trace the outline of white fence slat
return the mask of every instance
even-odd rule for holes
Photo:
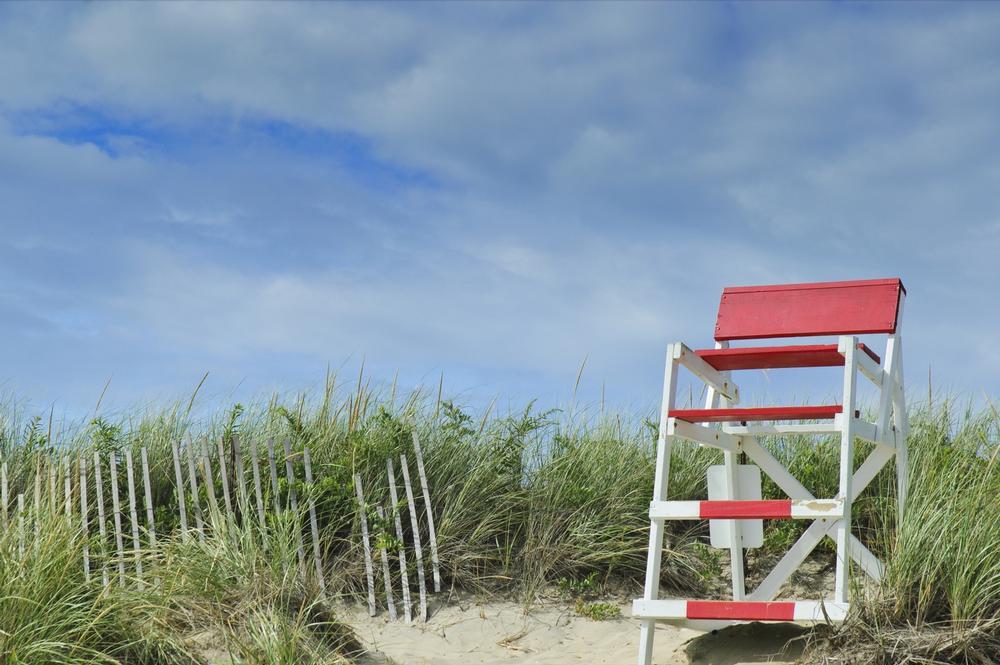
[[[94,461],[95,486],[98,514],[98,527],[101,545],[102,585],[107,588],[109,582],[107,564],[107,537],[102,472],[100,453],[96,450],[93,455]]]
[[[72,517],[72,483],[71,466],[68,457],[64,457],[62,467],[64,471],[64,490],[65,514],[67,521],[71,521]]]
[[[141,468],[143,476],[148,538],[151,550],[155,552],[157,546],[157,542],[150,476],[149,469],[147,448],[142,446],[140,450],[141,464]],[[158,585],[160,580],[158,576],[154,576],[154,582]]]
[[[36,470],[34,486],[34,548],[37,555],[40,545],[40,528],[41,494],[41,464],[40,460],[36,464]],[[53,486],[51,497],[54,502],[55,491]]]
[[[320,540],[314,495],[315,491],[312,470],[310,451],[308,447],[303,448],[305,480],[308,486],[308,504],[314,561],[318,584],[325,595],[326,587],[322,564]]]
[[[86,581],[90,581],[89,531],[88,516],[89,510],[87,492],[87,484],[86,461],[82,455],[79,460],[80,482],[80,500],[81,526],[83,538],[82,548],[83,552],[83,564]]]
[[[215,491],[215,485],[208,447],[206,442],[203,438],[201,443],[202,457],[202,466],[203,478],[205,483],[212,519],[218,520],[221,515]]]
[[[120,503],[116,452],[111,452],[109,456],[111,489],[113,508],[115,535],[117,553],[119,576],[119,582],[121,586],[125,586],[125,580],[124,541],[122,531]]]
[[[411,601],[407,570],[404,535],[398,503],[399,503],[392,459],[387,460],[387,471],[390,494],[392,504],[391,509],[393,513],[398,544],[398,553],[404,611],[404,616],[407,623],[412,621]]]
[[[304,575],[305,563],[304,548],[300,522],[299,521],[300,515],[298,510],[297,493],[295,489],[295,482],[291,448],[289,439],[285,439],[283,445],[285,456],[285,463],[288,488],[288,502],[296,523],[297,554],[299,566]]]
[[[57,480],[57,469],[51,458],[46,458],[46,463],[48,470],[49,489],[48,500],[50,510],[55,511],[57,504],[57,489],[58,485]]]
[[[247,514],[249,507],[246,485],[244,463],[239,436],[233,433],[231,440],[232,449],[236,475],[236,481],[237,485],[236,498],[238,503],[241,519],[245,522],[247,519]]]
[[[137,510],[137,503],[135,489],[133,463],[131,448],[126,448],[125,452],[127,485],[129,501],[131,528],[137,583],[138,587],[142,589],[142,583],[143,571],[140,540],[139,533],[139,524]]]
[[[185,445],[189,476],[189,486],[192,493],[192,500],[196,525],[200,540],[204,543],[204,524],[200,501],[199,490],[197,478],[197,470],[195,460],[194,444],[189,436]]]
[[[368,599],[369,615],[373,617],[376,615],[376,603],[375,596],[373,567],[370,548],[370,543],[367,518],[362,487],[362,482],[360,474],[355,474],[354,478],[357,498],[358,502],[358,511],[360,519],[362,532],[366,574],[368,589]]]
[[[422,552],[417,513],[408,468],[408,463],[405,454],[400,456],[400,461],[411,521],[417,570],[421,619],[426,623],[427,617],[426,582],[424,573]]]
[[[265,532],[266,526],[265,510],[263,497],[262,486],[259,468],[259,454],[257,442],[254,439],[251,443],[251,454],[253,462],[252,472],[254,483],[255,498],[259,521],[262,532]]]
[[[178,502],[180,524],[181,528],[181,539],[186,542],[189,538],[186,509],[186,504],[185,491],[177,441],[173,438],[171,445],[175,479],[176,494]]]
[[[225,460],[225,449],[223,437],[219,437],[217,444],[219,464],[220,479],[222,484],[224,501],[226,508],[227,515],[234,515],[231,501],[227,466]]]
[[[268,460],[273,496],[273,500],[276,514],[282,512],[279,488],[279,484],[275,459],[274,442],[273,438],[269,438],[267,443],[268,453]]]
[[[0,502],[2,502],[2,516],[4,531],[8,528],[9,522],[8,503],[9,499],[8,492],[8,467],[7,462],[5,459],[0,465],[0,493],[2,493],[2,498],[0,498]]]
[[[19,556],[23,559],[25,552],[25,532],[26,528],[25,519],[25,505],[23,493],[18,493],[17,498],[18,530],[18,548]]]
[[[385,547],[380,546],[379,548],[382,569],[382,573],[389,615],[391,620],[395,621],[398,617],[394,601],[392,590],[392,581],[387,552]],[[380,522],[384,525],[386,520],[385,513],[382,506],[378,505],[376,509]]]
[[[426,509],[426,517],[428,525],[434,587],[434,592],[439,593],[441,589],[441,581],[437,542],[433,511],[420,443],[416,431],[413,431],[412,437],[420,482]]]

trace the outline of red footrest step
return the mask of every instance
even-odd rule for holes
[[[843,621],[846,617],[850,604],[827,601],[729,601],[707,600],[658,600],[638,599],[633,602],[633,616],[637,618],[672,620],[700,620],[736,622],[741,621]]]

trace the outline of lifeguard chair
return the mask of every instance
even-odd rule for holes
[[[633,602],[633,616],[642,619],[638,664],[651,665],[655,621],[662,620],[707,629],[745,621],[843,621],[849,608],[849,563],[852,559],[876,582],[882,577],[883,565],[851,532],[851,504],[888,461],[895,456],[900,516],[907,492],[906,415],[903,386],[901,322],[906,291],[899,278],[874,280],[724,288],[715,329],[715,349],[693,351],[682,343],[668,344],[659,428],[644,597]],[[658,599],[665,520],[693,520],[711,519],[713,544],[731,549],[732,601]],[[816,406],[738,407],[739,388],[730,377],[734,370],[816,367],[844,366],[842,403]],[[815,498],[756,438],[763,435],[840,434],[839,493],[833,498]],[[724,464],[709,470],[709,501],[667,501],[671,446],[677,437],[724,450]],[[762,544],[762,519],[807,519],[813,522],[754,591],[746,593],[742,549]],[[826,536],[835,539],[837,554],[834,597],[823,601],[774,601],[782,585]],[[678,371],[683,366],[708,385],[705,409],[678,409],[675,405]],[[856,387],[859,373],[879,389],[879,404],[875,423],[862,418],[857,408]],[[732,341],[836,335],[837,343],[784,346],[729,347]],[[760,501],[760,470],[772,478],[789,499]],[[856,472],[852,467],[855,437],[877,444]],[[857,339],[856,335],[887,335],[883,359]],[[757,466],[738,464],[738,454],[743,453]]]

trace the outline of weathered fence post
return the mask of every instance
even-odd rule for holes
[[[370,616],[374,617],[376,614],[376,606],[374,586],[374,578],[370,547],[367,517],[366,513],[362,486],[362,482],[360,474],[355,474],[354,478],[357,498],[359,507],[358,511],[360,518],[362,532],[366,574],[368,589],[368,603]]]
[[[426,584],[423,564],[421,543],[419,531],[419,525],[406,456],[404,454],[400,456],[401,467],[411,520],[417,569],[421,617],[423,621],[427,621]]]
[[[441,584],[436,533],[434,522],[433,512],[420,443],[418,435],[414,429],[412,436],[420,482],[426,507],[426,514],[429,532],[434,588],[435,593],[440,592]]]
[[[392,459],[387,460],[387,470],[389,487],[398,545],[398,552],[405,620],[409,624],[412,620],[411,601],[407,570],[404,535],[398,504],[399,503]]]

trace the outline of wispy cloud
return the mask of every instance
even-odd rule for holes
[[[902,275],[909,286],[907,363],[934,371],[959,390],[998,389],[996,355],[981,352],[1000,317],[992,307],[1000,224],[1000,138],[993,117],[1000,100],[999,12],[989,5],[589,4],[108,4],[0,6],[0,310],[11,313],[0,344],[0,378],[41,398],[85,403],[113,371],[120,399],[190,386],[190,376],[206,369],[250,389],[310,382],[327,364],[365,355],[376,370],[399,369],[414,382],[441,368],[456,380],[518,396],[566,393],[581,362],[622,401],[654,402],[663,344],[674,337],[707,344],[719,291],[724,284]]]

